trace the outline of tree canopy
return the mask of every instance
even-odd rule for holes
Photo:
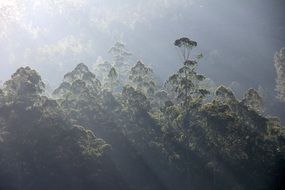
[[[207,77],[197,72],[199,58],[190,58],[190,50],[198,44],[188,38],[182,38],[175,41],[175,46],[181,48],[185,59],[176,73],[170,76],[164,85],[156,81],[155,72],[146,64],[139,61],[128,70],[128,76],[125,81],[119,81],[120,71],[115,67],[108,68],[108,72],[102,73],[107,80],[103,82],[82,63],[64,76],[61,84],[56,88],[51,96],[45,94],[45,85],[37,72],[28,67],[18,69],[0,90],[0,189],[11,190],[60,190],[64,189],[79,190],[100,189],[105,190],[154,190],[177,189],[208,190],[284,189],[285,153],[285,131],[278,118],[263,115],[263,97],[254,89],[249,89],[242,100],[239,100],[231,89],[223,85],[218,87],[213,95],[206,98],[209,94],[209,88],[203,84]],[[115,44],[116,48],[125,48],[120,44]]]

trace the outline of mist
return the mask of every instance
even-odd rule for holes
[[[253,189],[260,190],[284,190],[285,171],[285,0],[95,0],[0,0],[0,190],[148,190],[242,190]]]
[[[285,41],[284,33],[285,33],[283,12],[284,8],[284,1],[257,0],[249,1],[218,0],[214,1],[193,0],[177,1],[168,0],[160,1],[91,1],[87,0],[81,1],[76,0],[60,1],[15,1],[1,1],[1,15],[0,19],[1,33],[0,37],[1,43],[1,48],[0,52],[1,60],[0,80],[5,81],[18,67],[29,65],[38,70],[45,80],[55,87],[65,73],[79,63],[83,62],[92,67],[100,56],[105,60],[110,59],[108,51],[116,41],[123,41],[133,54],[132,60],[134,64],[139,58],[151,65],[161,78],[165,79],[179,64],[179,59],[171,43],[179,36],[189,36],[199,42],[199,47],[196,51],[204,54],[205,58],[201,64],[200,70],[216,82],[230,83],[234,81],[238,82],[243,88],[256,87],[260,85],[271,90],[275,79],[273,60],[274,53],[284,45]]]

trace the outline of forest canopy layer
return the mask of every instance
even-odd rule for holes
[[[109,51],[113,58],[112,62],[104,62],[97,66],[95,73],[91,72],[85,64],[81,63],[73,70],[65,75],[61,84],[50,94],[46,89],[46,85],[37,72],[29,67],[21,67],[11,77],[0,90],[0,190],[60,190],[64,189],[77,190],[124,190],[128,189],[143,190],[185,189],[198,190],[239,190],[256,189],[260,190],[283,189],[285,162],[285,133],[278,118],[263,115],[263,100],[258,90],[249,89],[242,100],[237,99],[231,88],[224,86],[213,87],[208,78],[197,71],[202,54],[193,57],[190,52],[199,44],[188,38],[180,38],[173,43],[179,51],[182,62],[181,67],[163,83],[157,81],[156,76],[151,67],[141,61],[133,65],[128,62],[129,53],[123,43],[116,43]],[[278,64],[282,58],[280,53],[275,55]],[[279,97],[283,99],[282,88]],[[277,86],[282,86],[282,80]]]

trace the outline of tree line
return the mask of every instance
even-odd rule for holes
[[[37,72],[29,67],[19,68],[4,85],[0,90],[0,189],[7,190],[60,190],[64,189],[79,190],[97,189],[104,190],[120,189],[149,190],[181,189],[194,190],[212,190],[283,189],[285,162],[285,138],[284,129],[278,118],[263,116],[263,101],[257,90],[249,89],[242,100],[237,99],[231,89],[225,86],[219,86],[215,90],[207,85],[207,78],[197,71],[202,54],[192,57],[191,53],[198,43],[186,37],[175,40],[174,44],[179,50],[182,61],[181,67],[163,84],[157,82],[154,71],[140,60],[133,66],[127,61],[130,54],[122,43],[116,43],[110,51],[114,61],[101,63],[97,68],[96,74],[90,71],[86,65],[81,63],[72,71],[64,75],[62,83],[48,96],[45,90],[45,85]]]

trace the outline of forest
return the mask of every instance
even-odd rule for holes
[[[65,74],[61,83],[56,89],[52,90],[45,84],[37,71],[30,67],[21,67],[4,84],[0,91],[0,190],[7,190],[165,190],[284,190],[285,172],[285,129],[278,117],[271,116],[264,112],[264,100],[258,89],[249,88],[240,100],[230,87],[223,85],[213,86],[207,76],[199,73],[199,61],[203,58],[203,54],[194,55],[192,50],[198,46],[198,42],[186,37],[176,39],[173,45],[177,48],[180,58],[180,68],[161,83],[152,67],[140,60],[133,64],[126,61],[130,54],[123,43],[117,42],[109,51],[113,60],[99,64],[94,72],[83,63],[78,64],[73,70]],[[275,66],[279,73],[277,81],[278,98],[283,101],[285,96],[285,79],[284,75],[285,49],[281,49],[275,56]]]

